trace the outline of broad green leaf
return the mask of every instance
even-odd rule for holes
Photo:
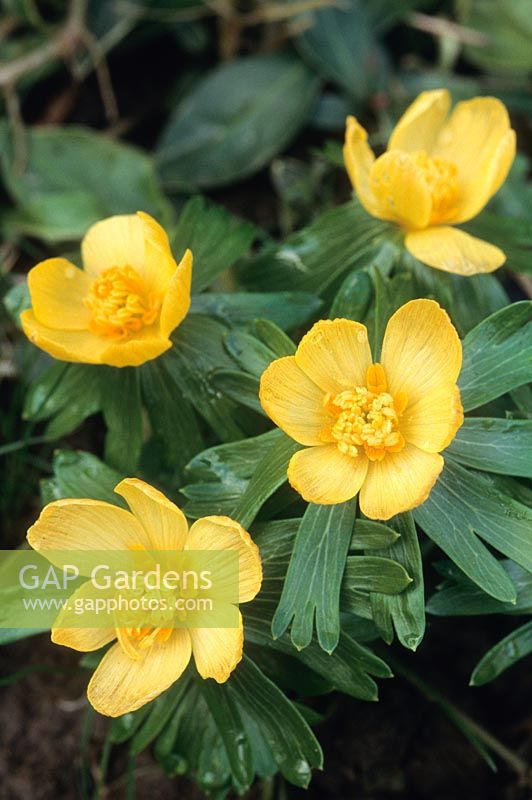
[[[204,78],[178,106],[163,131],[156,150],[157,167],[165,188],[177,190],[221,186],[254,173],[264,166],[291,141],[308,119],[318,88],[318,80],[300,61],[288,54],[272,54],[240,58],[218,67]]]
[[[256,227],[250,223],[238,220],[221,207],[208,202],[199,195],[189,200],[181,212],[178,223],[171,237],[172,250],[179,260],[188,247],[193,253],[192,292],[199,292],[206,288],[223,272],[228,269],[242,256],[247,252],[256,235]],[[210,312],[209,307],[203,311],[201,298],[196,298],[194,302],[199,306],[198,313]]]
[[[256,318],[266,318],[283,330],[291,330],[300,326],[317,315],[322,303],[316,296],[306,292],[273,292],[255,293],[251,292],[237,293],[230,294],[206,293],[192,296],[191,313],[205,314],[217,317],[228,325],[244,326],[248,327]]]
[[[349,549],[354,550],[376,549],[389,547],[396,542],[400,534],[384,523],[358,518],[356,521]]]
[[[240,706],[255,720],[261,731],[282,774],[289,782],[302,787],[308,786],[313,768],[322,768],[323,756],[316,738],[299,712],[272,681],[271,682],[247,656],[243,660],[231,677],[228,687],[229,692]]]
[[[296,347],[291,339],[271,321],[267,319],[257,319],[254,324],[253,329],[258,338],[273,352],[276,358],[292,355],[296,352]]]
[[[502,553],[532,572],[532,511],[501,492],[488,481],[449,460],[426,502],[413,511],[415,520],[433,540],[469,577],[490,595],[502,601],[515,601],[515,588],[500,564],[479,541],[475,532]]]
[[[426,607],[429,613],[439,616],[466,616],[492,614],[509,614],[513,615],[532,614],[532,574],[512,561],[508,560],[502,560],[501,565],[507,573],[515,586],[517,596],[515,602],[503,602],[488,596],[462,573],[449,563],[445,563],[442,570],[439,564],[435,565],[439,572],[441,571],[445,578],[444,582],[439,586],[437,591],[429,600]]]
[[[291,624],[291,639],[295,647],[300,650],[308,646],[312,640],[315,620],[318,642],[326,652],[331,653],[337,646],[340,634],[339,597],[341,585],[356,514],[356,500],[345,503],[329,506],[309,504],[300,524],[280,600],[272,622],[272,634],[275,639],[281,637]]]
[[[370,556],[349,556],[346,561],[343,585],[344,590],[352,589],[373,592],[380,592],[386,594],[395,594],[403,591],[412,581],[403,566],[388,558],[374,555]]]
[[[463,364],[459,380],[463,408],[467,411],[482,405],[499,396],[532,380],[532,337],[531,333],[532,309],[532,301],[520,301],[504,308],[484,320],[465,337],[463,344]]]
[[[251,431],[251,427],[256,420],[256,415],[246,415],[242,408],[216,391],[210,380],[213,371],[217,369],[234,369],[234,363],[225,350],[223,342],[228,330],[224,324],[210,317],[189,314],[172,336],[175,346],[161,357],[164,361],[164,365],[186,399],[205,419],[219,438],[225,441],[241,439]]]
[[[2,628],[0,631],[0,646],[24,639],[41,633],[46,631],[46,629],[16,628]]]
[[[357,202],[353,200],[330,210],[321,215],[308,226],[293,234],[280,244],[269,244],[254,257],[243,263],[241,273],[245,283],[251,290],[288,290],[307,291],[319,294],[348,270],[365,266],[377,252],[384,238],[397,234],[393,227],[368,215]]]
[[[214,388],[238,404],[244,405],[260,414],[265,414],[259,401],[259,383],[256,377],[236,370],[218,370],[213,372],[211,378],[211,382]]]
[[[485,41],[478,45],[468,44],[465,49],[466,56],[474,65],[493,73],[512,74],[525,77],[532,68],[532,24],[530,20],[530,6],[527,0],[470,0],[457,6],[459,16],[461,23],[485,35]]]
[[[470,685],[475,686],[483,685],[495,679],[503,672],[512,666],[518,661],[532,653],[532,621],[531,621],[513,631],[499,642],[486,653],[474,668],[470,681]]]
[[[194,454],[202,449],[202,438],[196,415],[191,405],[184,397],[178,385],[166,367],[164,360],[159,358],[146,363],[139,370],[143,402],[148,414],[153,432],[165,467],[180,472]]]
[[[516,476],[532,477],[532,421],[489,418],[467,418],[446,451],[456,460],[465,465],[476,469]]]
[[[530,252],[532,245],[532,220],[519,215],[509,216],[499,212],[504,210],[500,209],[497,213],[491,210],[485,210],[465,226],[467,231],[476,236],[500,247],[507,257],[507,262],[511,269],[519,272],[528,273],[532,271]],[[530,192],[529,185],[525,185],[518,202],[524,202],[526,208],[527,196]],[[499,196],[496,201],[502,204]],[[511,189],[505,186],[505,190]]]
[[[140,209],[152,214],[164,224],[169,220],[169,206],[158,186],[151,160],[146,154],[128,145],[115,142],[101,134],[75,126],[30,128],[24,133],[29,158],[25,168],[20,174],[13,169],[13,155],[7,125],[0,125],[0,165],[5,186],[16,206],[16,210],[5,215],[5,228],[19,234],[30,235],[51,241],[76,240],[82,237],[90,225],[101,219],[115,214],[134,213]]]
[[[176,707],[183,698],[187,688],[187,682],[184,680],[178,680],[165,692],[154,700],[148,707],[150,712],[141,720],[142,724],[136,728],[130,742],[130,752],[134,755],[139,755],[161,732],[165,727],[174,712]]]
[[[253,764],[251,751],[239,710],[238,693],[234,696],[227,684],[220,685],[211,680],[200,680],[200,690],[209,708],[225,747],[232,774],[235,787],[241,793],[250,787],[253,777]]]
[[[110,730],[110,737],[112,742],[117,743],[122,743],[128,740],[132,737],[149,714],[151,709],[150,705],[146,704],[134,712],[130,712],[113,719]]]
[[[368,270],[352,271],[345,279],[333,301],[329,315],[331,319],[340,318],[345,318],[357,321],[361,321],[365,319],[368,309],[373,297],[373,284]]]
[[[423,566],[417,533],[411,513],[404,513],[393,518],[390,523],[400,535],[397,541],[386,548],[378,552],[379,555],[403,566],[408,575],[412,577],[411,583],[400,593],[371,593],[372,615],[380,634],[387,643],[392,643],[394,628],[401,645],[415,651],[423,637],[425,630],[425,608]]]
[[[24,281],[13,286],[5,293],[1,299],[4,306],[16,327],[21,330],[20,314],[25,310],[31,308],[31,300],[27,283]]]
[[[87,452],[59,450],[54,453],[53,466],[53,477],[42,482],[41,487],[42,498],[44,503],[63,498],[85,498],[102,500],[125,507],[125,501],[113,491],[115,486],[121,481],[124,475],[114,470],[102,462],[95,456]]]
[[[237,330],[229,333],[225,339],[225,345],[228,352],[241,368],[246,372],[258,378],[260,377],[268,365],[277,357],[275,353],[255,336],[249,333]]]
[[[386,80],[386,60],[384,51],[378,44],[364,3],[360,0],[349,0],[339,7],[325,7],[305,15],[305,26],[296,41],[296,45],[306,60],[326,79],[335,82],[359,103],[363,103],[369,96],[383,87]]]
[[[107,431],[105,443],[105,451],[106,461],[113,467],[131,475],[135,473],[140,454],[142,443],[142,413],[139,372],[134,366],[129,368],[109,368],[101,375],[102,397],[102,409]]]
[[[271,497],[277,489],[287,481],[287,470],[290,459],[300,446],[281,431],[277,430],[268,449],[258,463],[246,489],[235,508],[234,517],[246,528],[250,525],[267,499]]]

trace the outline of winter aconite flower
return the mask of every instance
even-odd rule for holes
[[[135,215],[115,216],[97,223],[89,229],[82,242],[83,271],[63,258],[51,258],[36,265],[29,273],[28,282],[33,307],[21,314],[23,330],[32,342],[55,358],[66,361],[109,365],[119,367],[139,365],[158,356],[172,346],[169,336],[185,317],[189,308],[192,262],[192,254],[187,250],[178,266],[173,258],[166,233],[156,221],[142,211]]]
[[[28,540],[31,546],[46,555],[46,551],[79,550],[108,551],[219,551],[236,550],[238,554],[238,601],[242,603],[252,600],[261,587],[262,571],[259,551],[247,532],[236,522],[224,516],[212,516],[196,520],[189,530],[184,513],[160,492],[141,480],[125,478],[114,490],[128,502],[130,512],[106,502],[86,499],[68,499],[52,502],[44,508],[38,520],[28,531]],[[225,628],[209,627],[202,628],[164,627],[105,628],[55,627],[52,631],[53,642],[84,652],[95,651],[116,639],[115,644],[105,653],[89,684],[87,698],[98,712],[113,717],[135,710],[158,696],[180,677],[193,655],[198,672],[204,678],[210,678],[224,683],[242,658],[243,642],[242,616],[238,610],[238,626]]]
[[[280,428],[305,447],[292,457],[288,470],[289,483],[308,501],[319,504],[334,504],[349,500],[360,492],[360,508],[371,519],[385,519],[415,507],[425,500],[443,467],[443,458],[439,453],[450,443],[463,420],[459,391],[456,384],[462,361],[461,342],[446,313],[435,301],[413,300],[400,308],[389,320],[384,338],[380,363],[373,363],[366,326],[344,319],[317,322],[299,344],[295,355],[275,360],[261,377],[260,398],[264,410]]]
[[[449,117],[450,97],[446,89],[422,92],[403,115],[391,135],[386,152],[376,159],[367,142],[367,134],[354,117],[348,117],[344,153],[344,158],[349,177],[364,208],[373,216],[398,223],[405,231],[405,245],[411,254],[428,265],[449,272],[465,275],[493,271],[504,263],[505,255],[498,247],[478,239],[453,226],[466,222],[476,216],[505,181],[515,155],[515,132],[511,129],[507,110],[500,101],[491,97],[481,97],[458,103]]]

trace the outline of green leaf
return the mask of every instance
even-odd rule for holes
[[[214,388],[219,391],[226,397],[231,399],[237,404],[243,405],[263,415],[265,414],[259,401],[259,383],[256,377],[234,370],[216,370],[211,377],[211,383]]]
[[[382,523],[359,518],[356,521],[349,549],[352,550],[360,550],[386,548],[394,544],[400,536],[400,534],[387,525]]]
[[[132,737],[149,714],[151,709],[150,705],[146,704],[134,712],[127,713],[112,720],[110,731],[110,738],[113,743],[122,743],[128,740]]]
[[[242,721],[238,705],[238,692],[234,696],[227,684],[220,685],[211,680],[201,680],[200,689],[212,715],[224,744],[231,770],[234,784],[238,792],[241,793],[248,789],[253,779],[253,766],[252,755],[248,739]]]
[[[17,208],[5,216],[5,227],[18,234],[35,236],[49,241],[76,240],[82,237],[90,225],[101,219],[115,214],[134,213],[140,208],[166,222],[170,213],[168,204],[158,186],[151,159],[145,154],[129,145],[115,142],[99,133],[69,125],[64,128],[47,126],[25,129],[25,140],[28,151],[25,169],[21,172],[15,171],[12,147],[6,124],[0,125],[0,165],[4,183]]]
[[[228,294],[208,293],[193,296],[190,311],[194,313],[211,315],[232,326],[248,326],[258,318],[267,318],[283,330],[291,330],[304,324],[314,317],[322,305],[322,301],[314,295],[306,292],[271,292],[257,293],[248,292]]]
[[[120,368],[107,368],[101,378],[102,392],[102,409],[107,431],[105,443],[105,453],[106,461],[113,467],[131,475],[135,473],[139,458],[142,445],[142,411],[139,372],[136,367]]]
[[[366,316],[373,297],[373,283],[367,270],[353,271],[346,277],[339,290],[332,304],[329,316],[331,319],[340,318],[350,319],[356,321],[362,321]]]
[[[231,215],[223,208],[207,201],[202,196],[195,196],[188,201],[181,212],[178,223],[171,238],[172,247],[176,257],[180,259],[188,247],[193,253],[192,292],[199,292],[206,288],[223,272],[228,269],[242,256],[248,251],[256,235],[256,229],[253,224],[239,220]],[[202,311],[202,298],[194,298],[193,302],[200,313],[211,313],[209,308]]]
[[[252,334],[236,330],[238,331],[232,331],[225,337],[225,345],[228,352],[237,363],[242,370],[249,373],[257,378],[259,378],[268,365],[277,357],[275,353]]]
[[[379,551],[378,555],[390,559],[402,566],[411,578],[410,584],[400,593],[371,593],[371,604],[373,619],[383,639],[388,643],[392,642],[394,627],[401,645],[415,651],[425,634],[425,610],[423,566],[419,544],[414,522],[411,513],[404,513],[393,518],[390,523],[400,535],[397,541],[385,549]]]
[[[274,354],[276,358],[292,355],[296,352],[296,347],[293,341],[271,321],[266,319],[257,319],[253,327],[257,336]]]
[[[482,405],[499,396],[532,380],[532,338],[529,325],[532,320],[532,301],[520,301],[504,308],[484,320],[466,336],[463,345],[463,364],[459,382],[463,407],[467,411]]]
[[[44,632],[48,629],[15,628],[2,628],[0,631],[0,646],[24,639]]]
[[[500,247],[506,255],[508,265],[512,270],[529,274],[532,270],[530,256],[530,251],[532,247],[532,220],[517,216],[507,216],[502,213],[489,210],[484,210],[476,217],[465,225],[465,229],[474,236],[483,239]],[[527,195],[530,191],[530,187],[526,184],[518,201],[524,202],[526,207]],[[512,187],[505,187],[510,192]],[[499,197],[497,202],[503,204]]]
[[[474,65],[493,73],[522,75],[526,76],[532,68],[532,26],[530,22],[530,7],[527,0],[471,0],[470,2],[457,5],[460,23],[485,35],[485,41],[478,45],[468,44],[465,48],[466,56]]]
[[[121,481],[124,475],[112,469],[92,454],[81,451],[73,451],[59,450],[54,453],[53,466],[53,478],[45,481],[40,485],[44,503],[63,498],[89,498],[103,500],[125,508],[125,501],[113,491],[115,486]]]
[[[223,185],[255,173],[264,166],[291,141],[308,119],[319,83],[315,76],[299,61],[288,54],[272,54],[240,58],[218,67],[198,84],[177,108],[164,129],[156,151],[157,166],[164,185],[170,189],[210,188]]]
[[[309,504],[301,522],[296,538],[280,601],[272,622],[272,636],[279,639],[292,622],[291,639],[295,647],[300,650],[308,646],[312,640],[315,617],[318,642],[326,652],[331,653],[338,644],[340,632],[339,601],[341,584],[352,534],[356,512],[356,500],[345,503],[329,506]]]
[[[191,405],[184,397],[179,387],[168,370],[163,359],[158,358],[144,364],[139,370],[143,402],[147,410],[153,432],[165,467],[180,472],[195,453],[202,449],[203,443],[196,415]]]
[[[513,631],[494,646],[484,655],[473,670],[470,681],[470,685],[475,686],[483,685],[495,679],[503,672],[512,666],[518,661],[532,653],[532,621],[531,621]]]
[[[241,271],[243,281],[251,290],[292,290],[307,291],[319,294],[338,279],[343,273],[366,265],[376,253],[382,243],[383,238],[398,234],[393,226],[369,216],[354,199],[353,201],[334,208],[317,217],[311,224],[290,236],[282,244],[269,244],[256,256],[244,262]]]
[[[476,469],[522,477],[532,477],[532,420],[497,419],[493,418],[467,418],[459,429],[446,452],[462,464]]]
[[[296,41],[297,47],[305,58],[326,79],[335,82],[360,104],[371,95],[383,87],[386,79],[386,61],[384,52],[377,43],[365,5],[361,0],[350,0],[340,7],[325,7],[304,16],[306,24]]]
[[[412,581],[403,566],[388,558],[377,556],[349,556],[345,565],[343,588],[347,590],[351,589],[388,594],[395,594],[403,591]]]
[[[248,657],[244,656],[244,659],[232,675],[228,685],[229,692],[246,712],[258,725],[281,773],[289,782],[301,787],[307,787],[310,781],[313,767],[321,769],[323,762],[323,757],[320,746],[311,730],[299,712],[275,684],[270,681]]]
[[[482,544],[476,536],[475,531],[492,546],[528,570],[532,572],[532,511],[501,492],[489,482],[449,460],[426,502],[413,511],[415,520],[433,540],[469,577],[490,595],[502,601],[515,601],[515,588],[500,564]]]
[[[21,330],[20,314],[25,310],[31,308],[31,299],[26,281],[13,285],[2,297],[3,304],[17,328]]]
[[[234,362],[224,348],[224,340],[228,331],[227,327],[217,320],[209,317],[189,314],[173,335],[174,347],[162,356],[164,365],[186,399],[204,418],[220,439],[225,441],[241,439],[249,433],[252,425],[256,420],[256,416],[247,417],[242,408],[229,399],[222,396],[215,389],[211,382],[212,373],[218,369],[234,369]]]
[[[439,616],[466,616],[492,614],[532,614],[532,574],[510,560],[502,560],[501,565],[512,581],[516,588],[517,596],[515,602],[502,602],[486,595],[482,590],[448,562],[444,562],[443,569],[439,563],[434,566],[445,576],[445,581],[438,587],[438,591],[430,598],[427,604],[427,612]]]
[[[183,699],[188,685],[185,680],[178,680],[166,691],[148,705],[149,714],[144,717],[136,728],[131,738],[130,751],[135,756],[140,754],[161,732],[169,721],[177,706]]]

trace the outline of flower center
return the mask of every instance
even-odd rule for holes
[[[121,267],[113,267],[104,271],[91,285],[88,296],[82,301],[92,314],[89,326],[92,332],[115,339],[122,339],[146,326],[151,325],[156,319],[161,306],[161,298],[146,289],[144,282],[138,272],[131,265]]]
[[[331,434],[340,452],[357,458],[361,447],[371,461],[382,460],[387,452],[399,452],[405,445],[405,441],[399,430],[399,418],[407,403],[407,397],[402,391],[395,398],[388,392],[383,367],[379,364],[374,364],[368,368],[366,386],[357,386],[352,389],[343,391],[332,398],[328,395],[326,402],[332,412],[337,414],[337,418],[331,430]]]
[[[412,154],[415,163],[422,171],[430,192],[432,200],[432,209],[430,223],[441,222],[449,218],[456,211],[459,194],[458,172],[456,164],[447,160],[429,157],[425,151],[419,151]]]

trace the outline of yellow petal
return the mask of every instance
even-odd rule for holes
[[[291,458],[288,469],[288,479],[292,487],[308,502],[327,505],[341,503],[351,499],[358,493],[366,475],[368,467],[368,461],[361,447],[358,457],[354,457],[341,453],[334,444],[304,449],[298,452]]]
[[[354,117],[348,115],[346,123],[346,132],[343,153],[345,166],[352,184],[362,205],[371,215],[379,217],[380,213],[379,206],[372,194],[369,184],[369,176],[375,157],[367,142],[367,133]]]
[[[73,628],[53,627],[51,638],[53,643],[67,647],[82,652],[91,652],[99,649],[115,639],[116,633],[114,628]]]
[[[131,511],[142,526],[150,543],[150,548],[154,550],[183,550],[188,532],[188,524],[185,516],[181,510],[158,490],[141,480],[132,478],[126,478],[115,487],[115,492],[122,496],[127,502]]]
[[[102,363],[102,355],[108,345],[108,341],[87,330],[61,330],[45,326],[36,319],[33,309],[21,312],[20,318],[23,330],[31,342],[55,358],[64,361],[79,363]]]
[[[242,618],[239,611],[239,626],[234,628],[211,628],[191,629],[190,634],[192,641],[192,649],[197,669],[202,678],[206,679],[211,678],[220,683],[224,683],[241,660],[243,649],[243,631]]]
[[[372,166],[369,179],[370,188],[378,203],[380,211],[379,215],[384,219],[395,221],[409,228],[420,229],[425,228],[429,222],[432,206],[432,200],[430,192],[422,171],[417,165],[412,157],[407,153],[396,150],[390,150],[379,157]]]
[[[157,357],[172,347],[172,341],[161,335],[156,326],[149,326],[139,331],[133,338],[109,344],[109,339],[105,340],[106,346],[101,355],[101,363],[117,367],[138,366]]]
[[[149,540],[142,526],[130,512],[108,503],[90,499],[61,499],[48,504],[42,511],[38,519],[28,530],[27,537],[29,543],[36,551],[49,550],[113,550],[128,549],[139,544],[148,549]]]
[[[447,385],[430,392],[412,404],[408,406],[400,420],[400,430],[406,441],[428,452],[439,452],[449,445],[463,421],[463,411],[461,403],[459,390],[456,385]]]
[[[382,461],[371,462],[364,483],[360,492],[360,508],[368,518],[386,520],[395,515],[415,508],[426,500],[444,464],[443,458],[438,454],[425,452],[412,445],[408,445],[398,453],[387,453]]]
[[[409,406],[413,405],[430,393],[456,383],[462,361],[462,347],[457,333],[448,315],[435,301],[423,299],[408,302],[396,311],[389,320],[383,342],[381,360],[388,382],[389,391],[394,397],[402,392],[406,393]]]
[[[187,541],[187,550],[237,550],[239,555],[239,602],[246,602],[252,600],[260,590],[262,579],[262,568],[259,550],[247,531],[237,522],[225,516],[212,516],[198,519],[191,527]]]
[[[161,332],[165,337],[169,336],[185,317],[190,307],[190,300],[191,282],[193,259],[191,251],[187,249],[172,278],[166,292],[161,310],[160,325]]]
[[[175,271],[176,264],[172,256],[167,236],[161,226],[149,215],[139,212],[138,214],[113,216],[97,223],[90,228],[82,242],[82,258],[85,269],[94,279],[104,270],[114,267],[131,266],[144,278],[148,286],[158,293],[162,293],[166,290]]]
[[[52,258],[38,264],[28,273],[28,285],[35,317],[40,323],[53,329],[70,330],[76,331],[87,330],[90,316],[89,310],[82,304],[90,289],[91,279],[87,274],[63,258]]]
[[[320,436],[323,430],[329,430],[334,421],[333,417],[324,409],[324,394],[296,363],[296,359],[292,355],[272,362],[261,376],[259,398],[266,413],[278,426],[296,441],[305,445],[321,444],[323,440]]]
[[[89,684],[87,692],[89,701],[96,711],[106,716],[115,717],[134,711],[152,700],[172,685],[181,675],[190,661],[191,651],[191,643],[189,631],[182,629],[175,629],[168,640],[163,643],[156,642],[147,649],[142,660],[134,660],[124,653],[119,643],[115,644],[105,655],[96,670]]]
[[[326,393],[336,394],[354,386],[364,386],[366,382],[366,372],[372,361],[366,326],[357,322],[343,319],[323,320],[316,323],[300,342],[295,357],[296,363],[306,375]]]
[[[459,229],[445,226],[407,233],[405,240],[405,245],[409,252],[422,262],[432,267],[451,273],[467,276],[479,273],[488,273],[494,271],[504,263],[506,259],[504,252],[494,245],[474,237]]]
[[[515,131],[509,129],[501,139],[493,155],[482,168],[478,170],[474,177],[462,190],[457,213],[452,221],[456,223],[464,222],[476,216],[484,207],[489,200],[498,190],[504,182],[515,158],[516,146],[516,138]]]
[[[429,156],[446,119],[450,106],[450,96],[447,89],[437,89],[421,93],[405,112],[395,127],[388,143],[388,150],[394,149],[408,152],[425,151]]]

